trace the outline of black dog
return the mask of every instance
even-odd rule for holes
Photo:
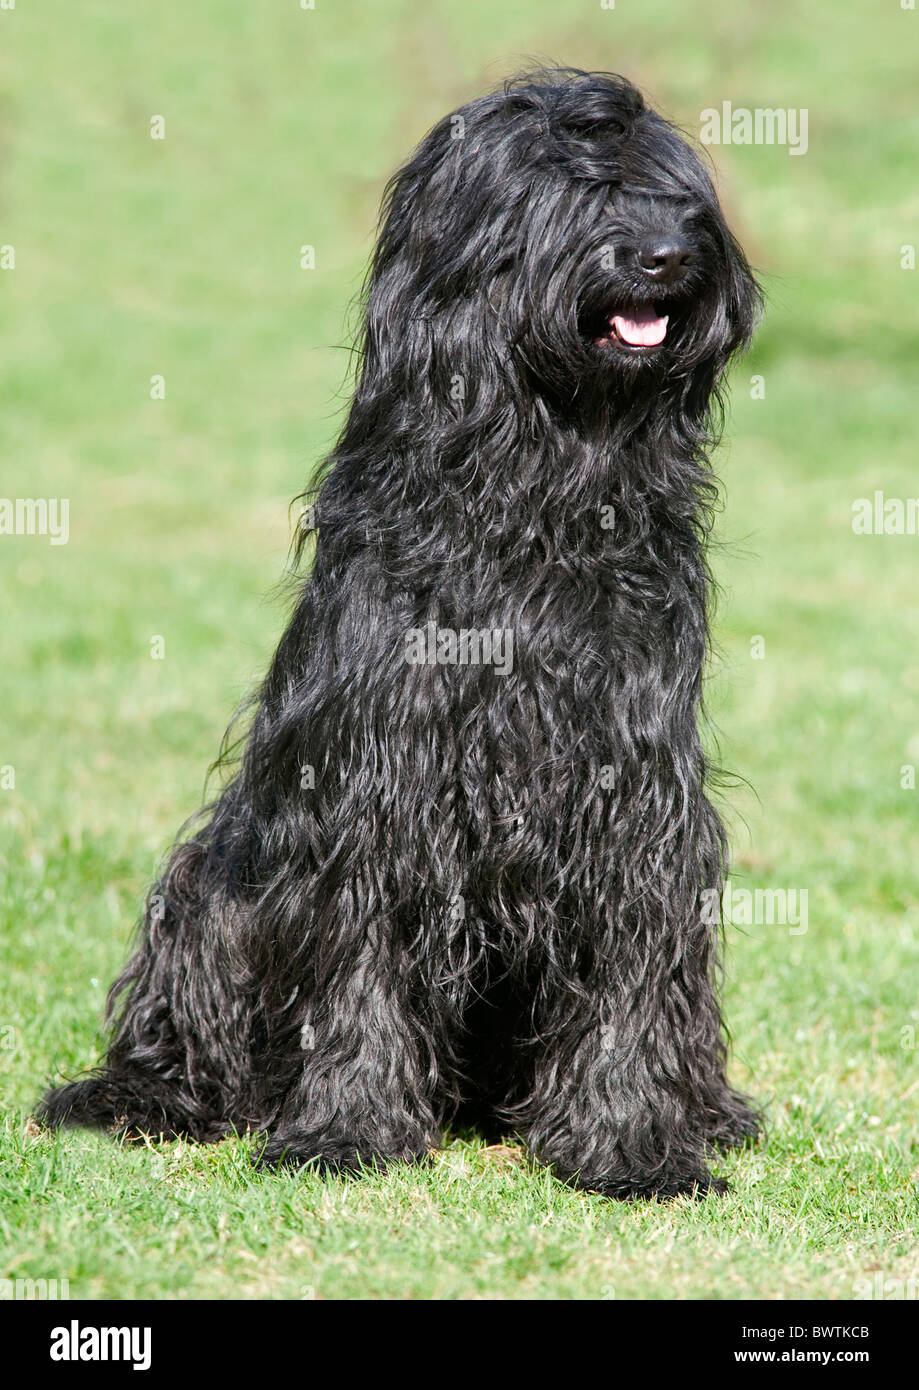
[[[148,903],[141,945],[109,997],[117,1021],[104,1068],[46,1096],[42,1119],[209,1140],[249,1127],[263,1134],[262,1162],[309,1162],[334,1170],[425,1157],[448,1120],[513,1130],[561,1177],[615,1197],[724,1190],[705,1165],[712,1145],[736,1145],[758,1132],[757,1116],[728,1085],[716,985],[718,936],[701,904],[725,875],[725,833],[703,790],[710,770],[697,732],[710,586],[704,551],[716,489],[705,455],[717,432],[721,373],[754,329],[759,292],[698,157],[624,79],[563,69],[526,75],[439,123],[390,184],[368,282],[358,378],[349,417],[317,489],[315,561],[262,689],[241,765],[193,837],[176,846]]]

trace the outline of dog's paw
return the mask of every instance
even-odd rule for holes
[[[753,1144],[762,1136],[764,1128],[762,1119],[751,1107],[739,1106],[719,1117],[709,1128],[706,1136],[709,1143],[719,1149],[741,1148]]]
[[[362,1167],[361,1156],[356,1145],[330,1139],[324,1136],[299,1133],[278,1133],[271,1136],[255,1150],[254,1161],[258,1170],[273,1170],[284,1168],[311,1167],[325,1176],[360,1171]]]
[[[654,1185],[648,1196],[656,1197],[660,1200],[667,1200],[680,1196],[687,1196],[695,1200],[701,1200],[709,1196],[722,1196],[728,1193],[730,1186],[727,1180],[718,1178],[706,1171],[688,1176],[676,1175]]]
[[[269,1135],[255,1152],[254,1161],[258,1170],[308,1167],[324,1176],[336,1176],[379,1171],[399,1162],[417,1162],[428,1156],[429,1146],[417,1150],[408,1145],[403,1148],[386,1147],[339,1137],[301,1131],[279,1131]]]
[[[716,1177],[705,1169],[692,1170],[665,1170],[644,1176],[618,1176],[577,1183],[577,1185],[606,1197],[623,1201],[670,1200],[683,1195],[694,1200],[701,1200],[710,1195],[725,1195],[730,1189],[728,1181]]]

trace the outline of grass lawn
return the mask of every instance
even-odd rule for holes
[[[603,9],[597,0],[356,1],[352,4],[142,7],[55,1],[0,10],[0,247],[14,247],[15,268],[0,269],[2,495],[70,498],[70,537],[0,536],[0,1277],[68,1279],[73,1297],[488,1298],[853,1298],[860,1280],[915,1278],[919,1008],[919,794],[900,770],[919,763],[919,536],[853,534],[854,499],[919,495],[916,461],[917,272],[901,268],[901,246],[919,241],[915,56],[919,16],[896,5],[650,0]],[[724,761],[749,781],[729,794],[736,888],[808,891],[807,928],[762,924],[729,931],[727,1011],[736,1043],[732,1074],[768,1108],[767,1141],[715,1164],[734,1186],[725,1200],[625,1206],[571,1191],[526,1163],[519,1148],[455,1139],[429,1166],[346,1182],[253,1173],[243,1144],[123,1149],[91,1134],[33,1135],[28,1110],[48,1078],[95,1061],[105,989],[122,962],[141,895],[173,833],[200,801],[203,777],[233,707],[262,671],[286,618],[273,593],[288,551],[288,506],[337,432],[346,366],[347,306],[361,281],[383,180],[432,120],[533,55],[626,72],[691,132],[707,106],[808,108],[807,155],[767,146],[713,148],[727,210],[766,284],[769,313],[752,356],[735,372],[733,413],[717,464],[726,484],[715,566],[722,586],[710,694]],[[303,245],[315,247],[315,270],[299,268]],[[151,399],[151,378],[164,378],[165,399]]]

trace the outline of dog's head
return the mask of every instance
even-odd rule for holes
[[[760,297],[745,257],[728,229],[703,162],[671,125],[645,105],[639,91],[619,76],[552,69],[524,76],[447,117],[434,128],[390,184],[369,284],[365,363],[373,369],[398,363],[404,381],[440,397],[458,380],[476,396],[508,388],[510,376],[559,405],[646,396],[668,381],[714,387],[731,354],[749,342]]]

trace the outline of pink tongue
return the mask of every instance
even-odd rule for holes
[[[652,306],[636,306],[633,316],[614,315],[609,322],[617,331],[622,340],[631,345],[640,346],[653,346],[663,342],[667,332],[668,316],[659,317],[655,315]]]

